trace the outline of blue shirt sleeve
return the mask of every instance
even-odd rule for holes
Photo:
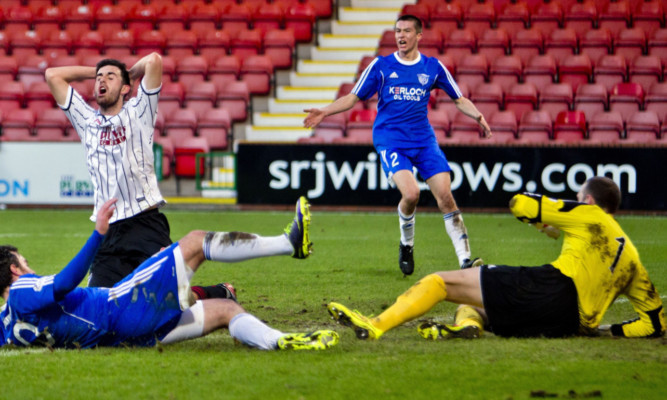
[[[380,68],[379,58],[376,57],[366,68],[362,73],[359,79],[351,91],[362,100],[366,100],[372,97],[379,89],[382,82],[382,74]]]
[[[61,300],[65,295],[78,286],[88,272],[91,263],[99,247],[103,240],[104,236],[94,230],[92,234],[84,246],[74,258],[64,267],[62,271],[55,275],[53,285],[54,297],[56,301]]]
[[[456,82],[450,73],[444,65],[439,61],[437,61],[438,65],[438,72],[437,79],[435,83],[436,87],[445,91],[452,100],[458,99],[462,97],[462,94]]]

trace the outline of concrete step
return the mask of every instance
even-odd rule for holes
[[[377,47],[367,47],[337,48],[333,48],[311,47],[311,60],[333,60],[358,61],[365,56],[368,55],[372,56],[376,53]]]
[[[276,98],[282,100],[311,100],[334,99],[337,93],[339,88],[338,86],[324,87],[308,87],[286,86],[278,86],[276,92]]]
[[[308,74],[291,72],[290,77],[290,84],[293,86],[306,86],[325,87],[338,86],[345,82],[353,82],[355,77],[355,73],[339,73],[335,74],[329,73],[306,73]]]
[[[289,100],[269,99],[268,109],[269,113],[276,114],[286,114],[288,113],[293,114],[302,113],[304,109],[317,108],[321,108],[326,106],[331,103],[334,99],[310,100],[299,99]]]
[[[377,47],[380,39],[380,35],[373,34],[369,35],[345,35],[323,34],[318,34],[318,43],[320,47],[327,48],[333,48],[366,47]]]
[[[321,60],[298,60],[296,70],[300,73],[356,73],[359,64],[358,60],[349,61]]]
[[[253,112],[253,126],[260,127],[303,127],[303,120],[306,116],[306,114],[302,112],[298,113],[284,113],[278,114],[263,112]]]
[[[342,21],[332,21],[331,26],[332,34],[339,35],[376,35],[380,36],[385,30],[391,30],[394,28],[395,18],[390,20],[380,21],[365,21],[361,22],[355,21],[350,22]]]
[[[397,18],[401,10],[401,7],[393,8],[390,7],[386,8],[381,8],[339,7],[339,16],[338,20],[345,22],[355,22],[378,21],[390,21],[394,22]]]
[[[294,142],[303,137],[308,137],[312,135],[312,130],[307,128],[292,126],[294,127],[272,127],[246,126],[246,140],[251,141],[276,142]]]

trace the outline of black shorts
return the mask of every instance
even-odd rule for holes
[[[155,208],[123,220],[112,223],[91,265],[91,276],[87,285],[94,287],[111,287],[128,275],[145,260],[165,247],[169,246],[172,242],[170,238],[170,228],[166,217]]]
[[[573,281],[550,264],[537,267],[515,267],[500,265],[483,265],[481,271],[481,287],[484,305],[490,324],[489,330],[497,335],[507,337],[561,337],[576,335],[579,329],[579,316],[577,291]]]

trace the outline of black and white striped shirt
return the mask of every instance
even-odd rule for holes
[[[117,197],[116,209],[110,222],[126,219],[155,206],[160,206],[166,203],[160,192],[154,168],[153,137],[160,87],[149,91],[145,89],[143,79],[137,96],[124,103],[121,112],[114,116],[105,116],[85,102],[81,95],[70,86],[65,105],[60,105],[77,132],[86,150],[87,165],[94,189],[94,199],[95,207],[90,220],[95,221],[98,209],[109,199]]]

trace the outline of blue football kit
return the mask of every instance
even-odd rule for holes
[[[379,56],[373,60],[363,72],[351,92],[362,100],[366,100],[378,93],[378,113],[373,126],[373,139],[374,145],[382,160],[382,166],[389,177],[399,170],[405,169],[412,170],[415,166],[424,180],[438,173],[450,171],[446,158],[438,146],[433,129],[428,120],[428,106],[431,90],[438,88],[444,90],[453,100],[463,97],[457,84],[445,66],[437,59],[420,54],[416,60],[408,62],[400,59],[397,52],[386,56]]]
[[[176,326],[182,313],[183,305],[178,292],[177,263],[184,263],[177,243],[148,259],[131,274],[112,288],[77,288],[78,284],[82,281],[103,238],[99,233],[94,232],[77,256],[59,274],[48,276],[27,274],[20,277],[11,285],[6,303],[0,310],[2,325],[0,331],[0,345],[12,344],[18,346],[40,345],[69,348],[87,348],[97,346],[115,346],[119,345],[152,346]]]

